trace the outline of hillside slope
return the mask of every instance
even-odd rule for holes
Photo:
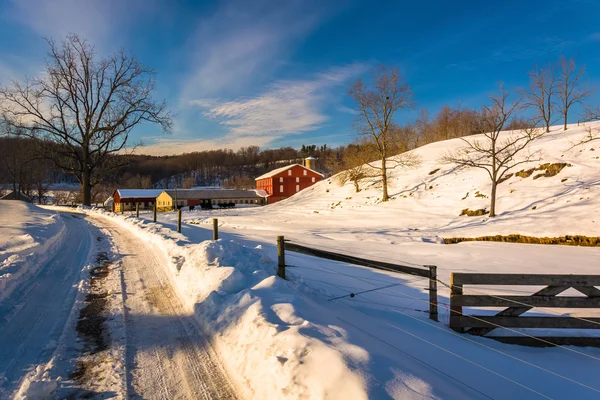
[[[600,207],[600,141],[573,147],[586,133],[586,127],[600,129],[600,124],[595,123],[584,126],[571,125],[566,133],[558,126],[533,143],[527,151],[540,152],[540,161],[524,164],[512,172],[537,168],[546,163],[569,163],[557,175],[548,177],[541,176],[545,170],[536,170],[528,177],[513,176],[498,186],[497,218],[459,216],[463,209],[489,209],[489,196],[491,184],[486,172],[479,169],[460,168],[455,165],[443,164],[440,160],[446,153],[465,145],[459,138],[430,144],[412,151],[421,157],[421,165],[413,169],[392,169],[389,189],[391,200],[381,204],[381,186],[375,182],[363,182],[361,192],[356,193],[351,183],[341,185],[332,177],[286,200],[269,207],[269,213],[273,215],[284,213],[305,214],[307,218],[318,215],[320,220],[327,215],[327,225],[353,219],[353,225],[387,227],[406,231],[416,229],[429,235],[450,236],[473,236],[516,233],[537,236],[555,236],[569,234],[600,235],[600,218],[593,212]]]

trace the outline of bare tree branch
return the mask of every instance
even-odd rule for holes
[[[460,138],[466,145],[446,155],[440,160],[445,163],[450,163],[465,167],[485,170],[492,183],[490,202],[490,217],[494,217],[496,213],[496,195],[497,187],[509,171],[519,165],[536,160],[540,153],[523,153],[532,141],[540,137],[544,132],[535,127],[535,122],[517,132],[519,133],[503,133],[504,137],[500,136],[507,123],[520,109],[521,99],[517,99],[513,104],[507,104],[509,93],[502,88],[499,96],[491,97],[492,106],[485,106],[481,114],[481,125],[487,130],[482,133],[483,139]]]
[[[24,131],[30,137],[43,142],[56,144],[51,151],[54,163],[62,169],[75,175],[82,185],[83,204],[90,205],[92,187],[98,180],[95,176],[103,175],[98,171],[107,164],[106,160],[111,154],[124,151],[132,129],[144,121],[160,125],[166,133],[171,129],[172,115],[167,109],[165,102],[158,102],[153,99],[155,89],[154,72],[144,67],[132,56],[122,50],[110,58],[99,59],[92,45],[72,33],[60,46],[48,39],[50,50],[47,58],[45,75],[39,78],[27,79],[22,83],[16,82],[9,88],[0,88],[0,106],[4,117],[11,125]]]

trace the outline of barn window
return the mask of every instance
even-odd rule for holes
[[[299,192],[300,188],[300,186],[298,185],[296,185],[296,192]]]
[[[292,174],[291,168],[289,171],[288,169],[288,175],[291,176]]]
[[[307,171],[305,169],[303,172],[304,177],[305,176],[307,175]]]
[[[284,191],[283,186],[284,185],[280,185],[280,192],[283,192]]]
[[[299,177],[296,177],[296,183],[299,183]]]
[[[280,177],[279,179],[280,183],[283,183],[283,177]]]
[[[315,177],[312,177],[312,181],[314,184],[315,180]]]

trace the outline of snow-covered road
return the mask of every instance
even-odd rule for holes
[[[161,399],[233,399],[237,397],[229,379],[193,315],[185,311],[170,281],[165,269],[168,262],[162,253],[156,250],[152,244],[145,243],[132,233],[108,219],[101,217],[90,217],[91,222],[105,229],[111,234],[122,264],[126,339],[125,359],[128,398]]]
[[[69,213],[61,213],[60,217],[64,220],[66,228],[65,236],[60,249],[37,271],[38,275],[26,280],[4,300],[0,304],[0,398],[9,398],[18,389],[21,382],[34,366],[49,362],[56,348],[72,309],[77,295],[77,283],[88,260],[91,249],[91,235],[83,216]]]

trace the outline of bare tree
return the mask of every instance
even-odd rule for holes
[[[26,198],[20,194],[25,194],[30,192],[29,168],[33,160],[30,143],[25,143],[23,129],[17,128],[10,125],[4,120],[0,124],[0,134],[3,138],[0,147],[0,160],[10,182],[15,199]]]
[[[340,184],[344,184],[351,181],[357,193],[361,191],[360,186],[361,181],[369,177],[372,177],[373,170],[366,164],[364,147],[359,144],[350,144],[344,151],[339,168],[343,170],[335,177]]]
[[[525,106],[534,109],[539,117],[544,123],[546,132],[550,131],[550,126],[553,121],[553,112],[555,108],[554,97],[556,93],[558,85],[554,68],[552,65],[548,65],[542,69],[537,67],[529,73],[530,84],[528,91],[524,91],[523,95],[525,99]]]
[[[585,73],[585,69],[583,66],[578,68],[574,59],[567,60],[563,57],[561,57],[560,62],[561,73],[558,82],[557,88],[560,101],[560,110],[564,119],[564,130],[567,130],[567,120],[569,111],[572,105],[576,104],[580,104],[593,93],[593,89],[590,89],[587,84],[580,82],[580,80]]]
[[[360,78],[350,89],[350,94],[358,106],[360,116],[358,128],[360,133],[369,138],[378,155],[380,161],[378,165],[370,163],[370,166],[379,170],[382,184],[382,201],[389,201],[388,188],[388,171],[389,167],[387,158],[394,154],[392,150],[393,143],[391,139],[394,115],[400,110],[409,108],[413,106],[411,89],[401,78],[397,69],[390,69],[381,67],[373,73],[373,87],[369,88]],[[397,167],[402,163],[395,163]]]
[[[482,139],[474,139],[460,138],[467,146],[450,153],[443,157],[442,162],[455,164],[466,167],[482,169],[486,171],[492,183],[490,199],[490,217],[496,216],[496,197],[497,187],[509,171],[518,165],[532,161],[536,158],[537,153],[529,153],[521,154],[531,142],[542,135],[543,131],[533,127],[523,129],[517,133],[500,135],[506,124],[519,109],[521,98],[511,104],[507,104],[508,92],[501,88],[500,96],[491,96],[492,105],[484,107],[481,114],[481,121],[484,131]]]
[[[104,165],[104,160],[113,153],[124,150],[133,128],[142,122],[157,123],[166,131],[170,130],[172,119],[165,102],[157,102],[152,98],[155,90],[154,72],[140,64],[137,59],[123,50],[108,58],[98,58],[93,47],[85,40],[71,33],[60,46],[49,39],[50,51],[47,58],[46,73],[41,77],[27,79],[23,82],[14,82],[10,88],[0,88],[0,102],[3,113],[13,126],[32,132],[33,138],[59,144],[51,147],[52,151],[51,158],[58,167],[76,176],[81,184],[83,205],[90,205],[94,174]]]

